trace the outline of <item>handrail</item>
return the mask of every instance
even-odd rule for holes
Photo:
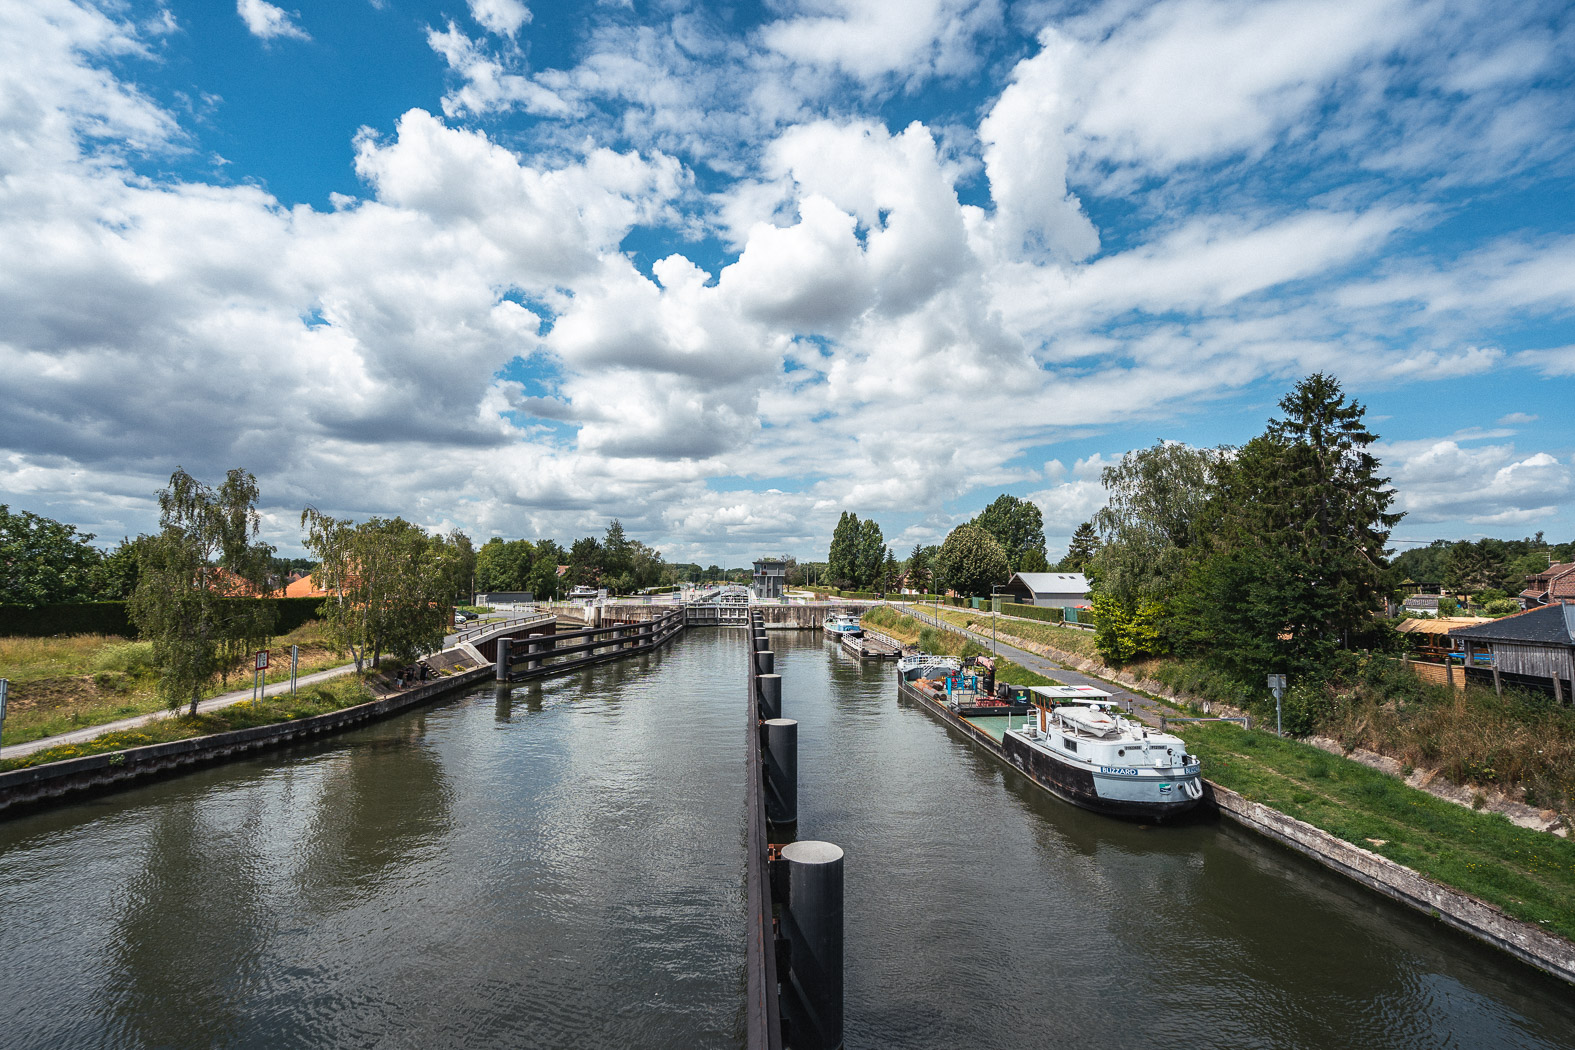
[[[555,618],[553,613],[535,613],[533,614],[499,622],[490,622],[471,628],[467,628],[456,635],[456,643],[461,642],[472,641],[477,637],[510,627],[525,625]]]

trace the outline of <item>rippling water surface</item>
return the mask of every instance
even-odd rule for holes
[[[333,739],[0,824],[0,1047],[739,1047],[743,996],[743,634],[700,628],[662,654],[504,693],[488,689]],[[1045,795],[919,710],[896,705],[890,665],[857,665],[814,634],[775,637],[787,716],[801,720],[800,832],[847,849],[847,1031],[849,1047],[1554,1047],[1575,1045],[1575,1009],[1569,989],[1227,825],[1145,828],[1086,814]]]

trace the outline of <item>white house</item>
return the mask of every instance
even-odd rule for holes
[[[1020,572],[1015,574],[1002,589],[1002,593],[1009,594],[1017,601],[1038,606],[1049,606],[1065,608],[1088,608],[1090,584],[1084,574],[1062,572],[1028,573]]]

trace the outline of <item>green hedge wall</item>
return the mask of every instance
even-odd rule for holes
[[[1020,617],[1056,623],[1062,622],[1064,618],[1062,609],[1058,607],[1040,607],[1016,603],[1003,603],[1002,610],[1003,615]]]
[[[134,638],[138,635],[129,617],[125,601],[110,602],[55,604],[34,607],[0,604],[0,636],[41,637],[82,634],[103,634]],[[323,598],[259,599],[276,605],[278,613],[276,634],[284,635],[316,618]]]
[[[0,605],[0,636],[25,637],[46,637],[58,635],[99,634],[135,637],[135,631],[129,620],[125,601],[60,604],[48,604],[35,607],[16,605]]]

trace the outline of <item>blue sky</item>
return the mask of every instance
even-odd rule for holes
[[[155,493],[177,464],[210,479],[239,464],[259,476],[269,540],[293,551],[303,504],[354,517],[396,513],[430,527],[526,538],[598,533],[611,516],[676,560],[739,562],[766,552],[821,558],[842,509],[877,519],[899,553],[943,535],[1003,491],[1037,501],[1054,554],[1103,501],[1099,469],[1156,440],[1238,445],[1257,434],[1298,377],[1327,370],[1368,407],[1405,518],[1397,539],[1575,534],[1575,76],[1575,23],[1566,5],[1382,0],[1069,3],[947,0],[777,0],[762,4],[345,1],[318,3],[12,0],[0,14],[0,502],[70,521],[109,540],[155,527]]]

